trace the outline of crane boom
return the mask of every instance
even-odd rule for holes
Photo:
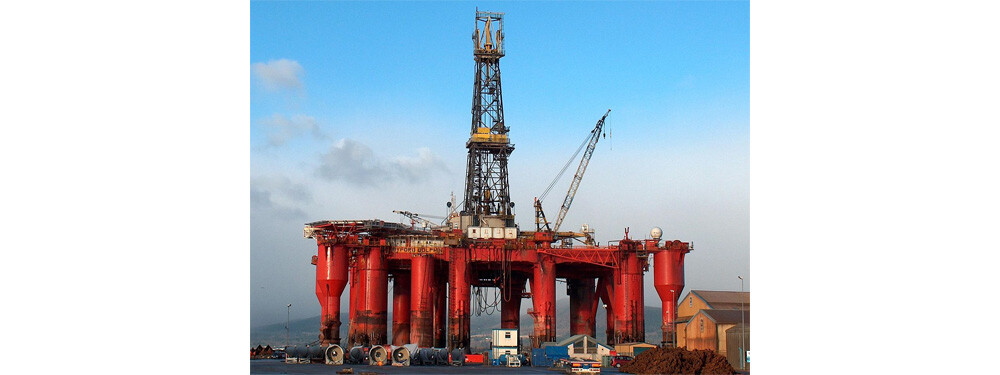
[[[610,108],[597,123],[595,127],[592,131],[590,139],[586,150],[582,158],[572,182],[570,186],[553,228],[557,233],[570,207],[588,165],[597,143],[600,138],[605,119],[611,111]]]

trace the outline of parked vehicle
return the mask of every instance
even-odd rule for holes
[[[613,357],[612,358],[610,364],[612,366],[616,368],[620,368],[623,365],[631,362],[634,358],[630,356],[622,355],[617,355]]]
[[[588,360],[579,358],[571,358],[569,359],[562,360],[562,366],[563,370],[570,374],[583,373],[601,373],[601,365],[599,361]]]

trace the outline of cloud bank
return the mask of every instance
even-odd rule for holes
[[[310,116],[302,115],[295,115],[289,118],[279,114],[274,114],[269,118],[264,119],[260,122],[267,126],[268,130],[268,144],[272,146],[279,146],[283,145],[290,139],[305,134],[310,134],[317,139],[323,139],[327,138],[326,134],[320,128],[316,119]]]
[[[377,157],[368,146],[353,140],[344,138],[333,145],[330,150],[321,156],[321,163],[317,170],[317,175],[331,181],[341,181],[360,186],[374,186],[386,183],[400,181],[412,183],[422,182],[438,173],[447,173],[448,170],[443,160],[427,148],[421,148],[417,150],[417,155],[412,157],[403,156],[385,160]]]
[[[303,68],[297,61],[284,59],[278,60],[271,60],[266,63],[252,63],[251,68],[252,72],[258,83],[266,90],[270,91],[293,90],[301,89],[303,86],[301,77],[304,72]]]

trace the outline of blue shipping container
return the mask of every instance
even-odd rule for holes
[[[550,358],[557,356],[561,356],[568,357],[568,346],[549,346],[544,348],[545,355]]]

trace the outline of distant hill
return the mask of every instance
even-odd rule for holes
[[[473,351],[482,351],[488,349],[489,344],[487,340],[493,329],[500,328],[500,320],[499,311],[491,315],[472,316],[470,321],[471,345]],[[304,345],[318,341],[320,322],[320,315],[308,318],[300,319],[290,321],[289,328],[290,341],[291,345]],[[250,328],[250,346],[267,345],[274,347],[284,347],[286,340],[285,322],[255,327]],[[644,310],[645,322],[646,342],[657,343],[661,340],[660,320],[662,311],[660,307],[646,306]],[[564,338],[569,336],[569,301],[567,297],[556,301],[557,317],[557,324],[556,329],[558,338]],[[606,342],[606,315],[603,308],[599,308],[596,319],[597,339],[602,342]],[[521,322],[521,333],[523,345],[528,345],[527,337],[532,333],[533,322],[530,316],[522,313]],[[341,314],[341,319],[344,323],[341,327],[341,337],[347,339],[348,315],[346,311]],[[522,311],[530,306],[530,300],[526,299],[522,303]],[[389,334],[391,335],[392,312],[388,316]]]

